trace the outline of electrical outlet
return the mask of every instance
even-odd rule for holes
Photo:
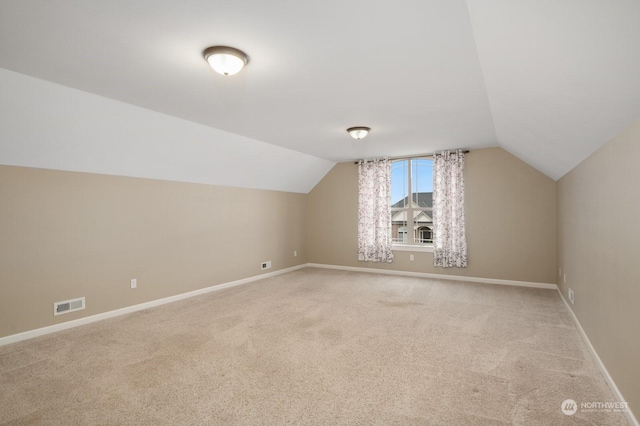
[[[295,258],[296,257],[297,257],[297,250],[293,252]]]
[[[261,268],[262,270],[269,269],[272,267],[271,262],[272,261],[261,262]]]
[[[566,272],[563,276],[563,281],[566,285]]]
[[[414,256],[412,253],[409,257],[410,262],[411,261],[414,261]]]
[[[574,293],[570,287],[568,290],[568,296],[571,303],[574,304]]]
[[[131,288],[132,289],[138,288],[137,287],[137,279],[133,278],[135,279],[131,279],[131,284],[130,282]]]

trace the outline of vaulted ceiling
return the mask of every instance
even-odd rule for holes
[[[407,0],[239,1],[165,0],[103,1],[73,0],[5,0],[0,3],[0,67],[331,161],[428,153],[443,149],[500,146],[556,180],[640,116],[640,1],[634,0]],[[202,50],[211,45],[228,45],[244,50],[250,57],[249,65],[235,77],[216,75],[202,58]],[[372,127],[371,135],[360,142],[350,139],[344,129],[358,124]]]

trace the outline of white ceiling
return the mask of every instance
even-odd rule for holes
[[[403,0],[245,1],[161,0],[110,1],[68,0],[4,0],[0,2],[0,67],[332,161],[427,153],[442,149],[500,146],[556,180],[640,116],[640,1],[636,0]],[[202,51],[210,45],[229,45],[246,51],[251,62],[239,75],[225,78],[214,73],[202,58]],[[372,134],[362,141],[351,141],[344,129],[358,125],[371,126]]]

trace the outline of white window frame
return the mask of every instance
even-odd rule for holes
[[[433,244],[417,243],[415,241],[415,233],[418,232],[419,226],[413,219],[419,215],[414,216],[414,212],[418,212],[427,211],[432,212],[432,208],[421,208],[417,209],[412,206],[413,185],[412,184],[412,160],[429,159],[433,159],[433,157],[426,156],[424,157],[420,157],[396,160],[392,162],[401,161],[407,161],[408,167],[407,171],[408,187],[408,200],[409,202],[407,207],[391,207],[391,212],[405,211],[407,220],[405,226],[406,226],[405,234],[413,239],[415,242],[409,243],[405,242],[401,243],[397,242],[393,242],[392,246],[392,250],[397,251],[429,252],[433,252],[434,248]],[[412,228],[414,231],[410,233],[409,232]],[[407,219],[411,218],[411,222]]]

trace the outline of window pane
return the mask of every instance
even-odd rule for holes
[[[391,212],[392,234],[392,241],[395,243],[409,243],[407,229],[407,225],[406,218],[407,214],[406,211],[397,211]]]
[[[411,166],[412,170],[412,200],[416,207],[432,207],[433,175],[433,160],[429,159],[414,159]]]
[[[408,184],[409,160],[398,160],[392,162],[391,181],[391,207],[405,207],[408,203],[408,197],[409,191]]]
[[[392,240],[396,243],[415,245],[429,245],[433,243],[432,198],[433,176],[433,160],[420,158],[408,160],[397,160],[392,162],[391,187],[392,185],[391,204]]]
[[[414,223],[416,231],[414,237],[416,243],[425,244],[433,244],[433,231],[432,210],[421,210],[419,211],[415,211],[414,216]]]

